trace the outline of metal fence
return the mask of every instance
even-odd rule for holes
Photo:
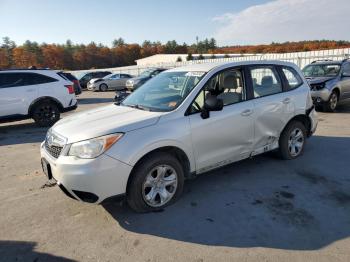
[[[141,74],[144,71],[151,68],[158,67],[170,69],[171,68],[194,64],[208,63],[227,62],[232,62],[260,60],[278,60],[290,62],[294,63],[301,68],[312,62],[316,60],[332,60],[339,61],[344,59],[349,58],[350,52],[350,48],[343,49],[336,49],[313,51],[304,52],[284,53],[272,53],[251,55],[247,55],[243,54],[226,58],[222,58],[199,60],[185,61],[181,62],[167,63],[156,63],[151,65],[145,66],[131,66],[111,68],[88,70],[72,71],[73,74],[80,72],[99,71],[110,71],[114,73],[125,73],[137,76]]]

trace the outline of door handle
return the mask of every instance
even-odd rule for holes
[[[291,101],[291,99],[289,98],[285,98],[282,102],[285,104],[289,104]]]
[[[252,114],[253,112],[253,110],[249,109],[247,109],[241,112],[242,117],[243,116],[248,116]]]
[[[27,89],[26,92],[31,92],[35,91],[35,89]]]

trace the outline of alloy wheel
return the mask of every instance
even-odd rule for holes
[[[290,134],[288,141],[288,149],[291,155],[291,156],[295,157],[299,155],[301,153],[304,143],[304,135],[301,129],[299,128],[294,128]]]
[[[172,199],[176,192],[178,184],[178,176],[174,168],[168,165],[159,165],[152,169],[147,175],[143,184],[142,189],[142,194],[143,198],[147,205],[154,207],[160,207],[166,204]]]

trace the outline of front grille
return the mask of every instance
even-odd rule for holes
[[[46,139],[45,142],[45,148],[48,153],[55,158],[58,158],[61,152],[63,147],[52,145],[50,146],[47,141]]]

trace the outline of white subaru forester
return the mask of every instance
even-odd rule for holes
[[[43,170],[49,177],[55,179],[60,187],[69,197],[86,202],[99,203],[112,196],[125,196],[130,207],[139,212],[154,211],[172,203],[181,195],[185,179],[221,166],[269,151],[278,149],[282,159],[294,159],[302,154],[307,138],[316,130],[317,118],[310,94],[310,88],[298,67],[291,63],[275,61],[243,62],[219,64],[201,64],[168,70],[147,82],[118,105],[114,104],[69,116],[56,123],[49,131],[41,147],[41,154]]]

